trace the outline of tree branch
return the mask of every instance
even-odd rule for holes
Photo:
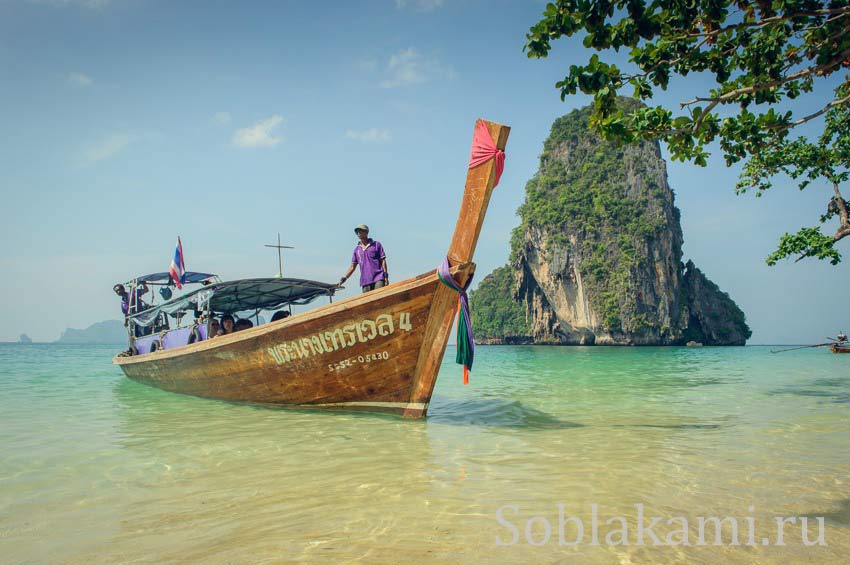
[[[828,104],[818,111],[797,120],[789,124],[774,127],[766,126],[766,128],[776,132],[792,129],[823,114],[833,107],[843,104],[850,103],[850,94],[840,99],[833,100]],[[662,130],[655,130],[647,129],[644,133],[658,137],[664,137],[684,133],[688,133],[695,134],[702,122],[711,110],[720,103],[712,99],[711,103],[691,128],[685,128]]]
[[[824,64],[806,68],[791,75],[773,81],[736,89],[717,97],[707,98],[697,97],[691,100],[679,103],[681,108],[700,102],[714,102],[725,103],[740,96],[766,90],[793,80],[796,80],[821,73],[843,63],[850,58],[850,48],[837,55],[835,59]]]
[[[767,127],[774,131],[782,131],[792,129],[817,117],[828,111],[830,108],[850,102],[850,95],[843,98],[834,100],[829,103],[820,110],[786,125],[773,127]]]
[[[692,33],[687,34],[674,38],[674,40],[702,37],[715,37],[723,33],[745,28],[761,28],[771,24],[784,21],[788,21],[803,17],[813,17],[837,15],[840,17],[850,12],[850,6],[845,6],[840,8],[816,10],[809,12],[803,12],[795,13],[791,15],[773,16],[757,22],[744,22],[716,29],[708,32]],[[838,18],[827,19],[828,22]]]
[[[695,122],[692,131],[693,135],[697,133],[706,116],[719,104],[719,101],[713,101],[706,108]]]
[[[840,225],[832,237],[832,241],[836,242],[846,237],[850,237],[850,213],[840,191],[837,183],[833,182],[833,186],[835,194],[834,200],[839,210]],[[797,258],[794,263],[796,263],[811,255],[808,251]]]
[[[702,47],[707,42],[709,38],[705,38],[686,53],[672,60],[662,60],[650,68],[645,70],[644,72],[632,75],[621,75],[620,80],[623,82],[627,82],[635,78],[644,77],[655,71],[662,66],[673,66],[698,52]]]
[[[842,227],[837,230],[833,237],[833,241],[838,241],[846,237],[850,236],[850,226]]]
[[[833,182],[836,204],[839,210],[840,224],[839,232],[843,228],[850,230],[850,214],[848,214],[848,209],[845,201],[842,196],[837,183]]]
[[[620,80],[624,82],[640,77],[645,77],[662,66],[673,66],[700,51],[702,47],[713,39],[714,33],[705,35],[702,40],[684,54],[673,59],[660,61],[649,69],[644,70],[644,72],[631,75],[621,75]],[[822,27],[827,23],[831,23],[840,18],[845,16],[850,15],[850,6],[844,12],[835,18],[827,20],[818,26],[796,31],[795,35],[808,31],[813,31]],[[847,32],[847,30],[841,30],[839,34],[826,36],[822,41],[814,45],[814,48],[818,48]],[[727,55],[736,49],[736,45],[726,50],[721,55]],[[790,61],[784,70],[790,69],[794,63]],[[733,29],[733,26],[725,29]]]

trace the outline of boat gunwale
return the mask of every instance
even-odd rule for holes
[[[112,363],[116,365],[130,365],[152,361],[158,361],[192,354],[227,346],[306,322],[344,312],[347,308],[369,303],[439,281],[436,269],[372,291],[352,296],[336,302],[323,305],[298,315],[239,331],[231,334],[178,347],[135,356],[113,356]],[[451,268],[452,275],[474,270],[474,263],[466,263]]]

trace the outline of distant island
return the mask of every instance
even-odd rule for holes
[[[23,333],[21,334],[20,334],[18,342],[22,344],[31,344],[32,340],[27,334]]]
[[[658,142],[644,141],[632,146],[605,142],[588,129],[590,106],[556,119],[544,147],[538,171],[526,185],[526,199],[518,211],[522,224],[512,232],[510,262],[485,277],[471,296],[473,330],[479,342],[496,344],[629,345],[684,345],[690,341],[707,345],[743,345],[751,334],[744,315],[735,302],[690,261],[682,261],[683,233]]]
[[[77,329],[69,328],[62,332],[61,337],[54,343],[73,344],[125,344],[127,341],[127,333],[122,321],[118,320],[108,320],[95,323],[84,329]]]

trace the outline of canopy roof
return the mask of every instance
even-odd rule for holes
[[[144,326],[151,325],[156,319],[160,312],[171,314],[181,312],[206,309],[208,304],[211,311],[220,314],[231,314],[250,310],[275,309],[288,304],[303,305],[309,303],[319,296],[332,296],[337,288],[336,284],[301,279],[272,277],[270,278],[256,278],[214,283],[145,310],[128,317],[136,324]]]
[[[167,272],[161,272],[141,276],[134,279],[137,283],[145,282],[146,283],[165,283],[171,280],[171,275]],[[207,279],[218,276],[214,274],[195,272],[186,272],[184,278],[184,283],[199,283]]]
[[[336,284],[300,279],[271,277],[267,278],[244,279],[211,285],[213,292],[210,302],[211,310],[215,312],[227,313],[260,309],[273,309],[285,304],[307,304],[319,296],[331,296],[336,289]]]

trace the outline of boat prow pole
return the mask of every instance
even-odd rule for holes
[[[494,158],[476,167],[469,169],[467,176],[464,193],[456,225],[447,255],[451,266],[471,262],[476,248],[496,179],[496,163]],[[504,152],[510,131],[510,127],[480,119],[475,124],[476,130],[481,122],[485,125],[498,150]]]
[[[464,192],[456,225],[447,254],[450,266],[459,268],[454,278],[462,288],[474,272],[475,266],[472,261],[489,203],[497,178],[497,168],[496,159],[490,159],[468,170]],[[413,387],[408,406],[415,406],[403,412],[406,417],[420,418],[426,414],[456,313],[457,293],[441,283],[434,294],[422,344],[414,373]],[[511,127],[480,119],[475,124],[475,132],[483,123],[498,151],[504,151]]]

